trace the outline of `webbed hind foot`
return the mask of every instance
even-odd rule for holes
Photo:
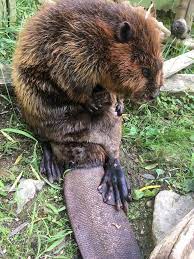
[[[127,182],[125,174],[121,167],[120,163],[118,159],[113,159],[115,160],[110,160],[107,164],[105,169],[105,173],[103,177],[100,185],[98,188],[99,192],[102,194],[104,202],[110,205],[115,205],[117,210],[119,210],[122,206],[122,208],[126,214],[128,210],[128,204],[131,200],[131,190],[129,185]]]
[[[54,155],[53,154],[51,147],[49,143],[44,143],[43,145],[42,143],[43,155],[40,167],[40,172],[46,176],[51,183],[56,182],[54,181],[59,182],[61,178],[63,171],[63,166],[58,163]]]

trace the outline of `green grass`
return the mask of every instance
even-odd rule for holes
[[[42,190],[20,215],[16,215],[16,206],[17,202],[14,193],[8,193],[7,186],[12,186],[20,174],[25,178],[39,179],[39,165],[41,157],[41,148],[23,122],[15,108],[15,104],[11,102],[8,96],[0,94],[0,107],[9,113],[4,114],[0,123],[0,192],[0,258],[3,250],[7,258],[41,258],[72,258],[77,252],[77,248],[68,219],[60,185],[45,186]],[[161,189],[173,189],[184,194],[194,190],[194,97],[187,95],[179,97],[162,94],[154,104],[145,104],[139,107],[127,106],[123,130],[122,149],[127,153],[135,156],[135,170],[136,174],[133,178],[141,177],[145,173],[153,174],[154,180],[149,180],[133,181],[133,185],[136,190],[136,201],[130,204],[129,219],[139,234],[142,228],[147,226],[146,235],[137,235],[142,247],[147,246],[145,241],[150,234],[151,215],[152,209],[146,208],[146,199],[141,199],[147,197],[151,198]],[[0,63],[11,63],[17,35],[26,18],[36,11],[38,7],[37,1],[17,0],[17,22],[15,26],[9,27],[4,26],[0,31]],[[174,44],[170,39],[164,47],[164,58],[174,57],[188,50],[179,44]],[[13,237],[9,237],[10,232],[26,221],[28,225]],[[160,189],[147,190],[142,193],[138,189],[148,185],[160,185]],[[194,66],[183,72],[188,73],[194,72]],[[149,225],[145,217],[149,217]],[[151,250],[152,246],[144,249]]]
[[[123,144],[131,149],[135,148],[139,158],[139,166],[145,169],[149,169],[157,179],[152,182],[157,183],[164,184],[164,183],[182,193],[185,193],[189,191],[194,191],[194,173],[193,169],[194,157],[193,149],[194,143],[194,96],[186,96],[178,98],[162,94],[156,101],[155,105],[148,105],[146,104],[137,109],[129,110],[129,115],[126,115],[123,132]],[[186,188],[188,179],[193,181],[193,185],[192,189]],[[157,176],[157,172],[161,172],[158,178]]]
[[[13,25],[9,27],[6,25],[6,21],[3,27],[0,27],[0,62],[3,63],[11,63],[12,59],[12,55],[15,47],[15,44],[18,33],[28,17],[34,14],[37,9],[39,8],[38,1],[29,0],[31,1],[25,0],[18,0],[17,2],[16,0],[17,10],[17,18],[16,25]]]

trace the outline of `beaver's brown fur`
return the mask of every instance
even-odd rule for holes
[[[14,57],[13,68],[13,82],[16,95],[26,121],[43,140],[50,142],[58,161],[68,162],[75,147],[82,145],[77,143],[97,143],[101,145],[98,149],[99,155],[103,161],[107,154],[118,158],[118,141],[120,142],[120,129],[114,133],[115,118],[109,110],[114,108],[116,94],[120,94],[136,100],[153,98],[162,84],[162,61],[160,47],[160,34],[152,17],[145,18],[145,11],[141,8],[136,8],[103,0],[65,0],[46,6],[30,19],[21,33],[19,39]],[[99,97],[101,104],[97,103],[98,115],[88,111],[88,107],[95,105]],[[104,91],[95,91],[97,85],[103,86]],[[117,144],[114,150],[114,139]],[[92,144],[88,144],[92,148],[96,146]],[[89,149],[83,147],[84,152]]]

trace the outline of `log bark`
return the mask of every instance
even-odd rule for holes
[[[194,258],[194,209],[193,209],[185,216],[179,224],[172,230],[171,234],[170,234],[166,237],[157,245],[153,251],[150,256],[150,259],[167,259],[165,258],[172,259],[190,259]]]

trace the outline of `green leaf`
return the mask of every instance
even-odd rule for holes
[[[156,195],[159,191],[158,189],[155,189],[151,190],[145,190],[144,193],[144,197],[155,197]]]
[[[133,199],[138,200],[144,197],[144,192],[139,190],[134,190],[133,195]]]

